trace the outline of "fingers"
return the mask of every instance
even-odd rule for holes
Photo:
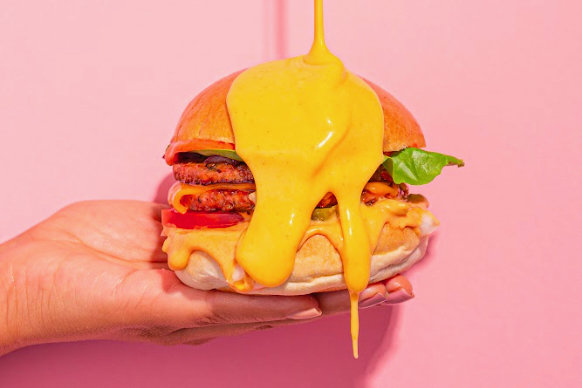
[[[387,303],[394,304],[401,303],[414,298],[414,295],[410,281],[406,277],[402,275],[398,275],[383,282],[384,283],[389,294],[387,299]]]
[[[218,323],[222,324],[231,323],[247,323],[275,321],[289,319],[299,320],[315,318],[321,315],[321,310],[320,310],[316,299],[309,295],[303,296],[276,296],[254,295],[243,295],[234,293],[217,291],[210,291],[205,293],[205,305],[206,309],[202,312],[202,322],[204,323],[206,319],[211,323]]]
[[[350,310],[350,300],[348,292],[344,290],[340,291],[326,292],[314,294],[314,296],[318,301],[321,309],[324,315],[334,315],[340,313],[346,312]],[[373,296],[379,294],[386,294],[386,290],[383,284],[379,283],[375,283],[368,286],[366,290],[361,293],[360,300],[362,300],[362,294],[364,297]]]
[[[359,295],[359,308],[365,308],[385,304],[394,304],[403,302],[413,298],[412,285],[404,275],[398,275],[382,282],[371,284],[363,291]],[[349,295],[347,291],[338,291],[334,292],[330,292],[314,294],[314,296],[318,301],[321,309],[324,315],[332,315],[349,311],[350,307]]]
[[[318,317],[322,314],[316,299],[310,295],[300,296],[265,296],[247,295],[218,291],[201,291],[193,289],[181,283],[171,270],[141,270],[135,272],[125,280],[123,285],[119,287],[118,296],[122,294],[126,305],[131,307],[131,319],[137,323],[157,322],[176,327],[190,328],[216,325],[269,322],[290,319],[300,320]]]
[[[266,329],[278,326],[310,321],[322,315],[332,315],[349,311],[350,305],[347,291],[330,292],[301,296],[281,296],[247,295],[218,291],[203,291],[195,290],[184,285],[176,278],[173,272],[165,270],[136,271],[133,279],[127,279],[124,286],[126,303],[136,308],[127,314],[134,325],[169,327],[180,328],[179,330],[163,330],[154,335],[148,335],[151,341],[168,345],[183,344],[199,344],[216,337],[239,335],[252,331]],[[371,284],[360,295],[360,309],[383,304],[400,303],[413,297],[411,283],[403,276],[399,275],[383,282]],[[140,289],[144,292],[134,292]]]

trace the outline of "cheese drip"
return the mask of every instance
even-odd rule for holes
[[[247,70],[239,75],[232,84],[227,97],[227,105],[236,140],[235,149],[253,172],[257,189],[257,204],[250,224],[237,245],[236,260],[255,281],[268,287],[281,285],[292,273],[296,252],[309,226],[312,210],[328,191],[337,197],[343,242],[339,251],[342,259],[346,284],[352,296],[352,334],[355,358],[357,354],[358,325],[357,312],[357,296],[368,284],[372,249],[361,215],[360,196],[363,188],[382,161],[383,111],[377,95],[363,80],[346,70],[341,60],[329,51],[325,43],[323,25],[323,0],[315,0],[315,17],[314,40],[311,50],[307,55],[262,64]]]

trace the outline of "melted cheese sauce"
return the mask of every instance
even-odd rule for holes
[[[327,192],[332,192],[337,198],[343,243],[339,250],[342,259],[346,284],[351,295],[352,307],[352,336],[356,358],[358,330],[357,305],[358,295],[368,284],[372,250],[361,213],[360,198],[363,188],[382,161],[383,111],[377,95],[364,81],[347,70],[341,61],[329,51],[325,43],[323,25],[323,0],[315,0],[315,33],[312,48],[307,55],[262,64],[242,72],[233,83],[227,97],[227,105],[236,140],[235,149],[253,172],[257,188],[257,202],[253,216],[236,249],[236,260],[255,281],[267,287],[275,287],[285,282],[292,272],[297,249],[310,224],[310,216],[316,205]]]

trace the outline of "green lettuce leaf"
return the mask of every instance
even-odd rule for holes
[[[243,162],[243,161],[240,157],[234,150],[218,149],[208,149],[204,150],[198,150],[192,151],[192,152],[205,156],[211,156],[216,155],[221,156],[238,161]]]
[[[413,185],[421,185],[429,183],[442,172],[443,167],[455,165],[459,167],[465,166],[463,161],[452,156],[438,153],[425,151],[417,148],[407,148],[400,151],[394,152],[389,156],[385,157],[383,165],[388,172],[392,177],[395,183],[405,183]]]

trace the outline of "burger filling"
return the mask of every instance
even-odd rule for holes
[[[249,168],[237,154],[235,150],[220,148],[218,143],[216,149],[205,149],[166,155],[167,161],[172,165],[176,183],[169,191],[169,201],[173,208],[162,210],[162,223],[166,226],[173,226],[186,229],[203,228],[224,228],[235,225],[251,216],[255,206],[256,198],[254,178]],[[412,146],[386,155],[383,162],[365,186],[361,196],[362,203],[371,206],[383,198],[405,200],[411,203],[421,203],[426,205],[426,199],[420,195],[409,195],[406,184],[423,185],[432,181],[447,166],[464,166],[463,160],[444,154],[427,151]],[[333,193],[326,193],[312,213],[312,220],[326,221],[336,216],[337,201]],[[202,141],[202,149],[213,141]]]
[[[192,212],[226,212],[251,213],[254,209],[256,198],[253,190],[248,189],[249,184],[254,184],[254,178],[248,166],[243,162],[216,155],[206,156],[191,152],[178,154],[173,169],[175,179],[182,183],[195,186],[204,186],[220,184],[234,185],[226,189],[210,190],[182,197],[181,204]],[[381,164],[362,192],[361,201],[367,205],[372,205],[382,198],[401,199],[406,199],[408,195],[408,189],[404,183],[398,184],[394,183],[391,176]],[[313,214],[314,219],[323,220],[336,211],[332,208],[338,203],[333,193],[328,193],[322,198]],[[246,184],[244,190],[236,190],[236,184]]]

